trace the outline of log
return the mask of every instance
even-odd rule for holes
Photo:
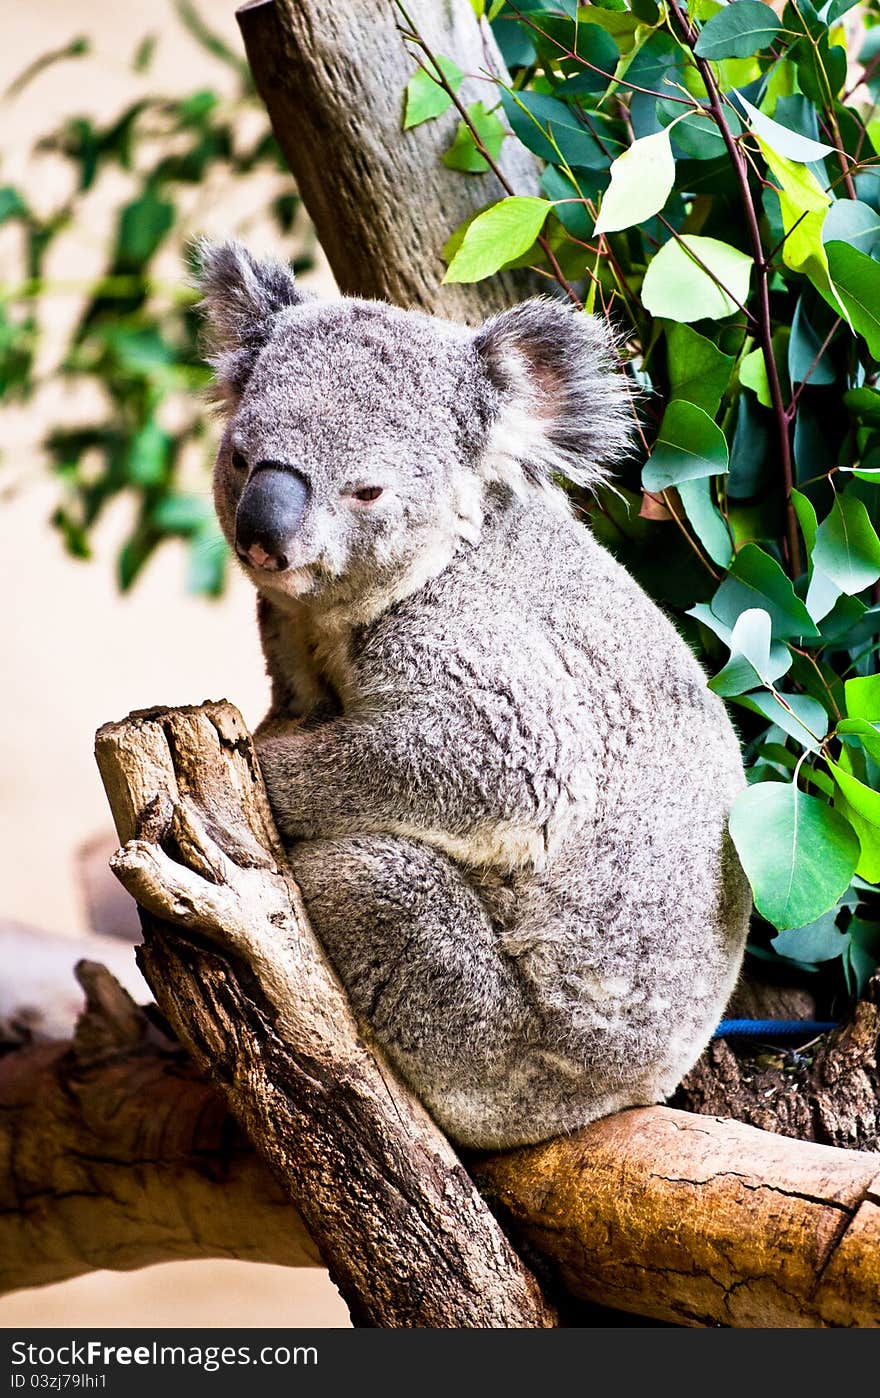
[[[777,1328],[880,1326],[880,1172],[876,1156],[790,1140],[737,1122],[692,1115],[664,1107],[628,1110],[594,1123],[574,1136],[485,1161],[476,1168],[480,1184],[511,1224],[557,1264],[563,1284],[577,1297],[681,1325]]]
[[[357,1027],[344,992],[309,926],[272,819],[252,740],[236,710],[225,702],[174,710],[154,709],[101,728],[95,753],[122,844],[113,868],[143,910],[145,943],[138,958],[157,1003],[195,1063],[223,1094],[231,1112],[290,1195],[357,1324],[387,1327],[534,1328],[556,1324],[552,1311],[443,1135]]]
[[[535,280],[527,270],[511,271],[473,286],[440,285],[445,269],[441,254],[443,243],[460,223],[507,192],[494,173],[466,175],[443,166],[440,158],[452,143],[459,117],[456,109],[404,133],[402,127],[405,85],[418,66],[398,30],[399,13],[392,0],[255,0],[236,11],[249,62],[275,133],[342,293],[379,299],[472,323],[535,292]],[[488,71],[509,80],[488,24],[478,22],[468,0],[409,0],[406,10],[434,53],[451,58],[467,76],[458,95],[464,104],[495,98],[495,88],[478,74]],[[518,142],[504,142],[497,164],[509,188],[519,194],[539,194],[537,163]]]
[[[545,1146],[474,1160],[470,1167],[517,1242],[551,1259],[561,1285],[586,1301],[686,1326],[863,1327],[880,1325],[880,1196],[876,1157],[788,1140],[733,1122],[700,1118],[659,1107],[623,1112]],[[104,968],[86,963],[77,970],[88,999],[72,1042],[19,1049],[0,1061],[0,1291],[56,1281],[96,1268],[126,1269],[164,1260],[223,1256],[295,1266],[314,1265],[318,1257],[300,1215],[229,1113],[223,1093],[210,1084],[157,1022],[155,1012],[139,1010]]]
[[[82,961],[76,974],[87,996],[73,1040],[30,1045],[0,1057],[0,1292],[57,1282],[96,1269],[126,1270],[166,1261],[199,1258],[234,1258],[293,1266],[318,1265],[319,1256],[299,1214],[231,1118],[224,1099],[197,1070],[185,1054],[129,996],[102,965]]]

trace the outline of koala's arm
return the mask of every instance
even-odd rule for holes
[[[424,694],[393,698],[306,730],[295,726],[284,733],[276,726],[256,743],[278,828],[287,840],[365,833],[408,834],[467,858],[478,846],[490,861],[518,865],[528,855],[528,847],[543,848],[546,827],[566,797],[553,766],[557,752],[549,753],[540,733],[524,737],[520,724],[512,727],[505,709],[465,702],[453,693],[429,697]]]

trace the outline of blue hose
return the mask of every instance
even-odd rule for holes
[[[775,1040],[782,1039],[812,1039],[837,1027],[837,1022],[805,1020],[797,1021],[785,1021],[746,1019],[722,1020],[713,1035],[713,1039],[732,1038],[754,1038]]]

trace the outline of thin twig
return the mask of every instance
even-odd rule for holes
[[[694,61],[703,80],[717,126],[727,149],[740,188],[756,268],[759,312],[757,319],[759,334],[776,425],[786,498],[786,559],[791,577],[797,577],[801,570],[800,544],[796,514],[791,499],[794,479],[789,427],[772,341],[772,325],[769,296],[769,265],[764,255],[759,225],[744,156],[730,130],[710,63],[694,54]],[[681,10],[678,0],[670,0],[670,10],[674,15],[683,38],[693,53],[696,40],[695,32]]]

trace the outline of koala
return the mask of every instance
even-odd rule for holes
[[[312,923],[347,990],[356,1014],[450,1137],[471,1149],[503,1148],[542,1141],[625,1107],[663,1101],[697,1059],[722,1014],[741,962],[752,900],[726,828],[729,807],[745,783],[739,745],[722,704],[672,623],[575,516],[560,479],[593,487],[628,446],[628,389],[601,321],[547,298],[530,299],[474,329],[367,299],[321,301],[298,289],[288,268],[230,243],[202,247],[200,281],[224,426],[213,486],[219,524],[258,595],[258,619],[273,701],[255,742],[271,805]]]

